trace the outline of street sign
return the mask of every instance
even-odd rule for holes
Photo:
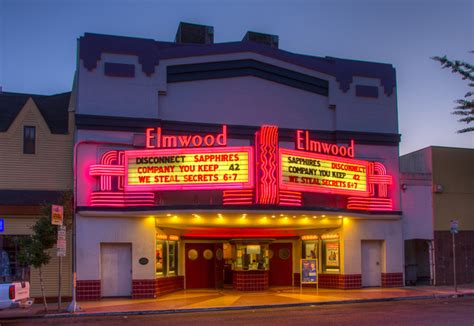
[[[459,221],[457,220],[451,220],[450,225],[450,230],[451,234],[457,234],[458,232]]]
[[[65,257],[66,255],[66,227],[62,225],[58,227],[57,242],[57,256],[60,257]]]
[[[63,225],[63,206],[57,205],[52,205],[51,212],[51,223],[54,225]]]

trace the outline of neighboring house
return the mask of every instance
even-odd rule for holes
[[[403,248],[399,176],[399,142],[395,69],[389,64],[296,54],[279,49],[278,36],[250,32],[240,41],[214,44],[212,27],[181,23],[174,42],[87,33],[78,40],[76,80],[72,93],[76,96],[76,152],[77,292],[79,300],[95,300],[108,296],[154,297],[176,289],[233,287],[238,290],[264,290],[271,286],[299,286],[301,274],[300,258],[317,259],[320,287],[350,289],[371,286],[391,287],[403,285]]]
[[[451,220],[457,220],[459,224],[459,232],[455,236],[457,283],[474,283],[474,149],[431,146],[402,156],[400,160],[404,237],[405,243],[405,258],[406,280],[409,284],[424,284],[429,283],[437,285],[453,284],[453,271],[452,238],[450,231]]]
[[[63,192],[72,190],[72,164],[74,115],[69,110],[70,92],[50,96],[0,92],[0,217],[3,221],[4,228],[0,233],[0,248],[9,258],[1,261],[3,271],[1,276],[4,280],[21,277],[17,259],[18,249],[14,242],[15,237],[33,233],[31,227],[38,217],[42,206],[57,203]],[[43,272],[47,297],[56,297],[58,293],[58,260],[55,249],[51,249],[52,259]],[[68,239],[69,248],[66,256],[63,260],[62,295],[71,296],[71,262],[70,239]],[[31,297],[41,297],[38,271],[32,268],[28,275],[31,286]],[[4,268],[8,262],[10,268]]]

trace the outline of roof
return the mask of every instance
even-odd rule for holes
[[[68,132],[68,109],[70,96],[70,92],[46,96],[44,95],[17,93],[7,92],[0,92],[0,132],[6,132],[14,120],[26,103],[29,98],[32,98],[50,129],[51,133],[56,134],[64,134]]]
[[[328,57],[319,57],[292,53],[268,45],[250,41],[245,41],[211,44],[187,44],[156,41],[152,39],[86,33],[79,40],[79,59],[83,60],[85,68],[89,70],[95,69],[102,53],[112,53],[138,56],[143,72],[148,75],[154,74],[156,67],[162,59],[166,59],[225,54],[251,52],[293,64],[329,75],[334,76],[339,83],[340,89],[345,92],[349,89],[354,76],[357,76],[380,79],[385,93],[389,96],[393,93],[396,84],[395,70],[391,64],[369,62]]]

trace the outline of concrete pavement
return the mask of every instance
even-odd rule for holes
[[[217,310],[233,310],[293,307],[315,305],[326,305],[331,304],[410,300],[434,298],[441,298],[453,296],[474,296],[474,284],[459,286],[456,294],[453,287],[441,286],[437,287],[431,286],[425,286],[394,288],[368,288],[352,290],[344,290],[305,288],[273,288],[263,292],[243,292],[231,290],[213,290],[209,289],[197,290],[185,290],[176,292],[154,299],[133,300],[128,298],[120,299],[104,299],[100,301],[88,302],[80,302],[82,311],[75,313],[74,316],[145,314],[160,314]],[[38,303],[27,309],[4,310],[0,312],[0,319],[39,317],[44,316],[42,304]],[[71,316],[67,313],[51,310],[47,317]],[[50,309],[56,309],[58,304],[49,304]],[[68,304],[63,304],[64,310]]]

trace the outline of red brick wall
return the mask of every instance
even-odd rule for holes
[[[160,296],[165,294],[184,289],[184,276],[171,276],[169,277],[157,278],[155,282],[155,294],[156,296]]]
[[[233,286],[235,290],[244,291],[255,291],[264,290],[268,289],[269,280],[268,271],[233,271]]]
[[[453,278],[452,242],[452,236],[449,231],[434,231],[435,257],[436,285],[453,285]],[[474,231],[461,231],[455,235],[456,253],[456,260],[457,284],[474,283]]]
[[[157,280],[153,279],[142,279],[140,280],[133,280],[132,283],[132,299],[154,298],[156,297],[156,286]]]
[[[168,293],[184,289],[184,276],[174,276],[172,277],[168,277],[153,279],[132,280],[132,299],[156,298],[158,296]],[[80,281],[77,281],[77,301],[92,301],[101,299],[101,284],[100,280],[84,280]]]
[[[99,280],[78,280],[76,284],[77,298],[78,301],[89,301],[100,300],[101,296],[101,281]]]
[[[382,273],[381,276],[381,286],[386,288],[395,287],[402,287],[404,286],[403,281],[403,273]]]
[[[354,289],[361,288],[361,274],[318,274],[319,280],[319,288],[345,289]],[[300,273],[294,273],[294,282],[295,286],[300,286]],[[314,285],[307,285],[312,286]],[[304,285],[302,286],[308,286]]]

